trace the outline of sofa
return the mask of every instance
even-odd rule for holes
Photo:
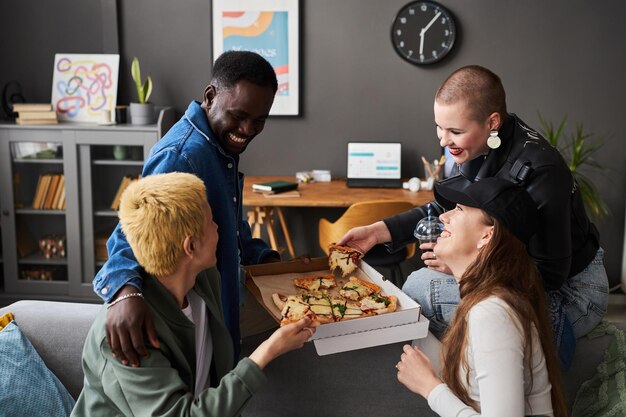
[[[312,343],[307,343],[303,349],[286,354],[269,364],[266,370],[269,382],[248,404],[243,413],[246,417],[315,416],[341,416],[348,415],[371,416],[389,415],[397,417],[408,416],[436,416],[429,408],[425,400],[411,393],[397,381],[394,367],[399,358],[403,343],[399,343],[325,356],[318,356]],[[19,327],[33,345],[48,367],[59,379],[75,399],[79,395],[82,385],[81,353],[84,340],[91,324],[101,305],[92,304],[23,300],[0,309],[0,316],[7,312],[12,312]],[[568,403],[571,405],[581,384],[593,376],[611,339],[605,336],[592,340],[582,339],[578,345],[572,368],[563,375]],[[272,333],[272,328],[257,334],[243,338],[242,354],[247,355]],[[620,324],[616,327],[626,330],[626,324]]]

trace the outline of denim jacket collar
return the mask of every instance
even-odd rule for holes
[[[201,107],[201,103],[194,100],[190,104],[185,112],[185,117],[198,133],[205,137],[209,143],[217,149],[223,156],[234,159],[235,163],[239,161],[239,155],[232,155],[224,151],[212,130],[208,121],[205,110]]]

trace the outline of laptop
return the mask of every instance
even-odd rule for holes
[[[396,142],[348,142],[347,173],[347,187],[402,188],[401,169],[401,144]]]

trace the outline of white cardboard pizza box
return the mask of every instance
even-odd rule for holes
[[[361,262],[360,268],[355,275],[373,282],[381,287],[384,295],[395,295],[398,299],[398,309],[392,313],[345,321],[320,325],[312,338],[319,356],[422,338],[427,337],[429,321],[421,315],[421,306],[409,297],[365,262]],[[248,274],[247,286],[264,308],[279,322],[280,312],[270,298],[273,292],[294,293],[293,278],[314,272],[328,273],[328,258],[316,258],[309,260],[298,259],[291,261],[258,265],[246,267]]]

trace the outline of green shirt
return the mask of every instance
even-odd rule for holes
[[[239,415],[249,399],[265,382],[266,378],[258,366],[248,358],[242,359],[232,371],[233,349],[230,335],[223,323],[219,293],[219,276],[216,269],[212,268],[199,274],[194,288],[207,305],[209,326],[213,341],[214,352],[211,367],[211,387],[194,399],[194,391],[196,367],[195,340],[195,328],[180,309],[171,295],[157,280],[151,277],[144,280],[144,298],[150,309],[161,347],[154,350],[145,339],[150,356],[141,360],[141,367],[135,368],[124,365],[112,355],[105,333],[106,307],[99,313],[87,336],[83,352],[84,386],[71,416],[141,416],[145,415],[176,416],[210,416],[223,417]]]

